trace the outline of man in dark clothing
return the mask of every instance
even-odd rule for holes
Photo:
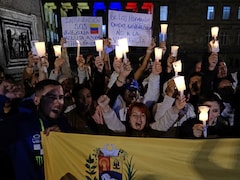
[[[69,127],[67,122],[65,118],[61,116],[62,111],[64,103],[64,98],[63,89],[61,85],[56,81],[47,79],[39,82],[36,86],[35,90],[34,103],[37,108],[37,112],[27,113],[19,113],[0,122],[0,139],[1,149],[7,149],[10,156],[12,160],[15,175],[15,179],[23,180],[44,180],[43,156],[43,152],[41,142],[41,137],[40,132],[43,131],[47,135],[52,131],[58,131],[56,132],[64,131],[68,131]],[[11,98],[15,97],[14,93],[8,88],[10,84],[6,82],[2,82],[0,85],[0,103],[4,102],[4,99]],[[3,105],[1,103],[0,107]]]

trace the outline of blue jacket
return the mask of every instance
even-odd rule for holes
[[[15,176],[15,180],[44,180],[43,155],[43,150],[42,150],[40,133],[43,128],[41,124],[41,120],[45,129],[49,127],[54,125],[58,125],[63,132],[69,131],[69,126],[65,118],[61,117],[57,119],[47,119],[43,117],[40,117],[39,113],[20,113],[13,116],[0,122],[0,149],[8,149],[14,166]]]

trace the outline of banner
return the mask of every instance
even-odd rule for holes
[[[109,10],[108,13],[108,37],[112,39],[112,43],[113,45],[117,45],[117,40],[123,38],[127,38],[128,40],[128,45],[131,46],[146,47],[150,45],[152,37],[152,14],[137,13],[118,11]]]
[[[66,38],[67,43],[64,45],[67,47],[76,47],[77,45],[76,40],[80,40],[80,46],[83,47],[88,47],[95,46],[95,40],[98,39],[102,38],[102,17],[92,17],[82,16],[79,16],[75,17],[63,17],[61,18],[62,28],[62,34],[64,38]]]
[[[112,136],[104,136],[90,135],[72,134],[51,132],[49,136],[42,135],[42,139],[44,154],[45,172],[46,180],[53,180],[76,179],[81,180],[85,179],[90,180],[100,179],[107,180],[129,180],[133,179],[138,180],[158,180],[162,179],[166,180],[182,179],[197,180],[208,179],[212,180],[227,179],[239,179],[240,175],[240,139],[205,139],[199,140],[159,138],[139,138]]]

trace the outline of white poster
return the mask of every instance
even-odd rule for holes
[[[91,17],[83,16],[79,16],[77,17],[63,17],[61,18],[62,26],[62,34],[64,38],[66,38],[67,43],[64,45],[67,47],[74,47],[78,46],[76,40],[80,41],[80,46],[83,47],[90,47],[95,46],[95,40],[98,39],[102,38],[102,17]]]
[[[137,13],[118,11],[109,10],[108,13],[108,37],[112,39],[112,44],[117,45],[117,41],[118,39],[127,38],[128,40],[128,45],[130,46],[147,47],[151,43],[152,35],[152,14]]]

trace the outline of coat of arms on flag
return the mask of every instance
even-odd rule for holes
[[[99,24],[90,24],[90,33],[93,34],[98,34],[99,32]]]
[[[89,156],[86,160],[86,165],[85,163],[86,171],[84,171],[88,174],[85,176],[87,180],[119,180],[126,179],[130,180],[135,178],[136,169],[135,171],[134,166],[132,162],[132,157],[129,161],[127,152],[121,149],[116,149],[116,147],[112,144],[105,144],[103,148],[96,148],[93,153],[89,155]]]

